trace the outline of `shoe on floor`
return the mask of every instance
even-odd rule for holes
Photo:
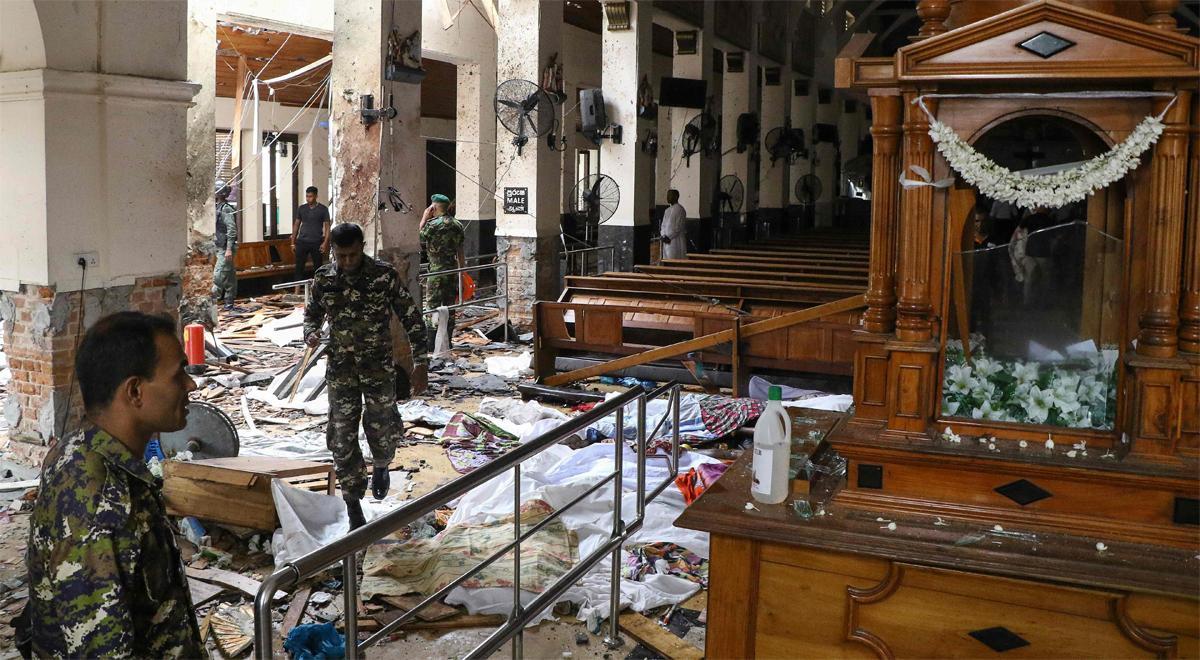
[[[383,500],[387,495],[390,489],[390,473],[387,466],[374,466],[371,479],[371,488],[373,497],[377,500]]]
[[[350,529],[354,530],[365,525],[366,523],[360,500],[354,499],[345,500],[350,523]]]

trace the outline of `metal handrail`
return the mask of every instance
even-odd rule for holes
[[[418,277],[423,289],[425,280],[431,277],[457,274],[461,273],[495,269],[498,283],[503,273],[504,292],[485,298],[478,298],[463,302],[462,277],[455,278],[457,286],[459,303],[451,305],[424,310],[423,315],[431,315],[443,307],[448,310],[457,309],[472,306],[479,306],[486,302],[502,301],[504,340],[507,344],[509,337],[509,283],[507,261],[503,260],[457,268],[421,273]],[[449,332],[453,336],[453,328],[449,328]]]
[[[679,386],[670,382],[648,393],[639,385],[537,437],[489,463],[353,531],[338,540],[286,564],[264,579],[255,599],[255,657],[270,658],[273,635],[270,606],[275,592],[315,575],[340,559],[343,570],[346,658],[353,660],[361,650],[374,644],[411,619],[423,608],[439,599],[511,550],[514,556],[513,613],[505,623],[470,653],[469,657],[486,657],[514,636],[513,655],[520,658],[523,631],[528,622],[553,603],[604,556],[612,553],[612,573],[610,631],[604,642],[614,648],[622,644],[618,626],[621,545],[644,524],[645,504],[656,497],[677,477],[679,465]],[[514,540],[359,644],[357,640],[357,553],[378,541],[508,470],[514,470]],[[520,463],[615,412],[618,437],[614,439],[614,471],[529,530],[521,531]],[[582,560],[524,608],[520,601],[520,543],[610,482],[614,483],[613,530],[609,541]],[[669,476],[646,497],[645,486],[646,446],[665,423],[666,414],[648,439],[645,432],[645,403],[668,393],[673,432]],[[633,522],[625,526],[620,512],[623,487],[624,409],[632,401],[637,403],[638,513]]]
[[[592,246],[580,248],[564,250],[561,254],[566,267],[563,273],[574,275],[587,275],[588,260],[586,256],[590,253],[596,253],[607,250],[609,258],[608,264],[610,269],[615,268],[615,245],[606,245],[604,246]],[[578,273],[574,272],[573,264],[580,264],[579,256],[582,257],[582,266]],[[599,271],[600,260],[598,254],[595,260],[597,268],[597,273]]]

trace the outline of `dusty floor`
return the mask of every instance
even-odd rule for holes
[[[592,634],[568,613],[526,631],[523,641],[524,658],[605,658],[702,657],[703,625],[694,621],[706,605],[703,591],[672,617],[672,632],[652,618],[625,613],[645,620],[631,621],[653,648],[623,632],[624,645],[611,650],[603,644],[604,633]],[[9,500],[36,496],[36,490],[0,493],[0,659],[16,657],[10,620],[18,614],[28,597],[24,561],[29,515]],[[455,376],[478,377],[484,356],[499,354],[512,355],[530,348],[516,343],[501,347],[469,329],[457,336],[453,359],[435,366],[426,401],[452,411],[476,412],[483,397],[517,397],[514,379],[502,391],[483,392],[449,385]],[[293,309],[292,300],[269,296],[249,304],[243,312],[223,316],[218,333],[233,335],[228,343],[244,357],[237,365],[250,372],[273,373],[298,361],[304,350],[297,344],[279,347],[254,339],[252,327],[285,315]],[[393,480],[393,493],[404,499],[414,499],[458,477],[430,429],[406,424],[406,446],[398,447],[393,469],[406,468],[410,475],[408,482]],[[403,632],[369,651],[369,658],[462,657],[490,634],[493,628],[467,628],[450,630]],[[193,397],[219,406],[241,430],[249,426],[242,410],[244,388],[236,381],[246,373],[235,369],[212,370]],[[301,411],[272,409],[256,400],[245,403],[258,428],[273,437],[300,432],[323,433],[325,416],[310,416]],[[270,555],[247,552],[246,537],[217,528],[213,547],[233,555],[232,569],[258,580],[272,569]],[[308,583],[340,604],[341,593],[330,573]],[[250,601],[236,592],[227,592],[212,603],[196,608],[200,620],[221,603],[246,603]],[[10,445],[2,456],[34,463],[37,457]],[[17,481],[37,475],[12,462],[14,472],[0,481]],[[196,547],[181,540],[185,561],[198,566]],[[328,618],[313,615],[319,608],[310,603],[302,622],[316,622]],[[212,658],[224,657],[209,636],[208,645]],[[0,444],[7,444],[7,429],[0,427]],[[507,658],[512,652],[507,645],[497,653]],[[0,406],[6,395],[0,384]],[[248,650],[233,657],[248,657]]]

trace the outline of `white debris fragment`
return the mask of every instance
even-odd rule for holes
[[[748,501],[745,505],[745,510],[750,511],[748,510],[753,510],[760,511],[760,509],[752,503]]]
[[[993,531],[996,532],[1004,532],[1004,528],[1000,525],[998,524],[993,526]]]
[[[942,434],[942,438],[947,441],[953,443],[961,443],[961,437],[953,431],[951,427],[947,426]]]
[[[897,529],[897,525],[895,522],[891,522],[885,527],[890,531],[894,531]]]
[[[1106,544],[1102,542],[1097,542],[1095,545],[1097,551],[1102,553],[1106,551],[1108,548]]]
[[[1052,439],[1048,439],[1045,443],[1045,447],[1049,450],[1053,450],[1055,445]]]
[[[988,441],[989,440],[985,437],[979,437],[977,441],[981,444],[987,443]]]
[[[1019,441],[1019,447],[1023,449],[1028,447],[1028,442],[1024,440],[1020,440],[1022,441]]]
[[[935,526],[949,526],[950,524],[945,521],[940,517],[936,517],[936,519],[934,523]]]
[[[998,451],[998,450],[994,442],[992,442],[988,444],[988,449],[991,451]]]
[[[1066,455],[1071,458],[1075,458],[1077,455],[1077,451],[1073,449],[1067,452]]]
[[[893,522],[889,519],[885,519],[881,517],[877,517],[875,522],[882,522],[884,523]]]
[[[1108,450],[1100,457],[1103,459],[1116,459],[1117,455],[1110,450]]]

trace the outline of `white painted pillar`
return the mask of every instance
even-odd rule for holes
[[[425,197],[425,150],[420,127],[420,84],[383,81],[388,37],[394,26],[402,40],[421,28],[421,4],[402,0],[335,0],[333,45],[331,125],[333,147],[331,200],[334,223],[351,222],[362,224],[370,252],[396,266],[414,298],[419,299],[418,271],[420,250],[417,228],[422,210],[429,204]],[[362,122],[360,110],[362,94],[373,94],[376,108],[387,107],[390,98],[398,113],[394,120],[383,118],[369,125]],[[397,188],[402,199],[413,208],[407,213],[378,210],[379,193],[390,186]]]
[[[507,261],[507,282],[502,283],[510,297],[510,318],[525,324],[531,319],[533,301],[554,298],[558,289],[561,199],[561,154],[550,150],[543,139],[532,137],[520,151],[512,142],[514,135],[501,126],[497,126],[496,168],[498,173],[507,172],[497,192],[504,197],[506,189],[524,189],[528,213],[508,213],[501,202],[497,208],[497,250]],[[499,8],[500,17],[497,32],[497,80],[521,79],[540,84],[541,75],[551,56],[560,51],[563,16],[563,4],[555,1],[525,0],[501,0]]]
[[[456,215],[466,225],[471,249],[466,250],[468,255],[483,253],[478,247],[483,243],[485,233],[489,246],[495,238],[496,202],[493,192],[496,186],[496,121],[493,101],[497,82],[496,59],[491,58],[457,64],[457,106],[455,126],[456,148]]]
[[[772,162],[771,155],[764,147],[766,135],[774,129],[783,127],[788,116],[788,106],[790,99],[790,89],[785,85],[790,82],[790,76],[785,74],[786,66],[764,61],[763,69],[776,68],[781,72],[775,85],[768,84],[764,73],[764,84],[762,90],[760,143],[759,174],[760,189],[759,200],[759,209],[763,220],[777,224],[786,205],[786,178],[789,160],[786,156]]]
[[[745,113],[759,114],[759,105],[757,79],[757,69],[759,62],[757,51],[758,30],[757,25],[760,8],[756,3],[747,3],[746,7],[751,13],[751,47],[743,52],[743,66],[740,72],[730,72],[728,52],[723,75],[722,138],[721,176],[735,175],[741,182],[744,192],[743,203],[737,213],[737,221],[744,225],[747,214],[756,208],[758,190],[754,184],[757,177],[757,171],[753,177],[750,170],[756,166],[754,159],[754,145],[750,144],[739,153],[737,124],[740,116]],[[766,127],[762,124],[760,115],[760,134]],[[727,209],[722,209],[723,215],[728,213]]]
[[[835,143],[826,141],[816,145],[813,151],[817,160],[814,172],[821,182],[821,195],[816,204],[816,227],[831,227],[833,223],[833,203],[837,196],[838,182],[835,175],[839,149]],[[840,104],[836,93],[830,90],[829,103],[819,103],[819,86],[814,83],[812,94],[816,103],[815,110],[815,122],[839,126]]]
[[[663,110],[669,110],[671,153],[669,187],[680,191],[680,202],[687,214],[689,243],[704,251],[710,247],[713,221],[712,212],[712,199],[720,167],[719,155],[700,152],[684,160],[681,144],[684,130],[690,120],[705,111],[691,108],[660,108],[660,118]],[[703,26],[699,28],[677,27],[676,32],[695,30],[697,34],[695,54],[681,54],[678,50],[678,39],[674,45],[675,53],[672,63],[674,77],[705,80],[711,115],[714,120],[721,115],[721,77],[714,74],[712,52],[714,45],[714,8],[712,2],[705,2],[703,9]],[[664,139],[665,132],[660,131],[660,142]]]
[[[216,313],[211,300],[212,274],[214,259],[212,242],[215,230],[214,185],[215,181],[215,148],[216,62],[213,51],[216,40],[216,8],[213,0],[191,0],[188,4],[187,35],[187,79],[201,85],[187,113],[187,213],[186,252],[181,273],[182,294],[181,315],[184,322],[197,321],[215,323]]]
[[[620,190],[620,200],[614,215],[600,227],[600,244],[616,246],[616,268],[630,271],[635,263],[649,263],[650,218],[655,186],[654,157],[644,152],[638,143],[653,123],[637,116],[639,86],[643,76],[650,76],[653,54],[652,47],[653,9],[652,0],[636,0],[630,4],[629,30],[612,31],[606,15],[602,35],[602,82],[609,122],[622,127],[624,137],[619,145],[610,139],[601,140],[601,171],[614,179]]]

